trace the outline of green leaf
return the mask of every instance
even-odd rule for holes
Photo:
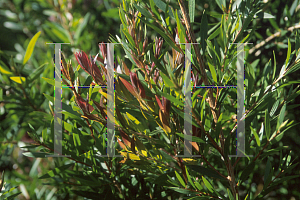
[[[47,21],[43,26],[44,29],[47,30],[47,34],[51,34],[53,38],[52,39],[57,41],[66,42],[64,43],[69,43],[71,40],[69,32],[65,29],[59,24],[54,22],[49,22]]]
[[[273,105],[271,110],[270,113],[270,117],[272,117],[276,111],[279,105],[280,101],[279,98]]]
[[[189,12],[190,22],[193,23],[194,22],[195,8],[195,0],[189,0],[188,4],[189,2]]]
[[[229,200],[235,200],[230,190],[227,188],[227,192],[228,194]]]
[[[185,189],[186,185],[184,181],[180,175],[179,175],[177,171],[175,171],[175,174],[177,178],[181,184]]]
[[[207,37],[208,27],[208,23],[207,16],[205,10],[204,10],[201,21],[200,30],[201,30],[200,32],[201,40],[201,44],[203,52],[205,52],[206,46],[206,40],[208,36]]]
[[[54,86],[55,86],[55,79],[51,79],[43,77],[42,77],[46,82]]]
[[[51,102],[52,102],[53,106],[54,104],[54,97],[51,96],[47,94],[43,93],[46,98]]]
[[[156,6],[164,12],[165,12],[166,8],[167,5],[162,1],[160,0],[153,0]],[[169,6],[169,10],[170,18],[171,16],[174,20],[175,18],[172,11],[171,12],[171,8]]]
[[[23,192],[19,192],[17,193],[7,197],[5,200],[12,200],[16,198],[14,197],[16,197]]]
[[[286,104],[285,102],[281,109],[278,119],[277,124],[277,130],[283,122],[286,109]]]
[[[184,106],[184,103],[183,103],[179,100],[172,96],[168,94],[160,92],[161,91],[157,91],[158,94],[165,97],[169,100],[175,104],[179,105],[180,106]]]
[[[99,196],[103,195],[107,195],[105,194],[101,194],[97,192],[92,192],[85,190],[71,190],[71,192],[79,196],[86,197],[89,199],[99,199]]]
[[[202,179],[204,183],[208,190],[212,193],[214,192],[213,187],[209,181],[203,176],[202,175]]]
[[[217,84],[217,76],[215,66],[211,65],[208,61],[209,68],[212,75],[213,81],[214,79],[215,84]]]
[[[211,33],[207,40],[211,40],[220,34],[220,29],[222,28],[221,27],[217,28],[212,34]]]
[[[129,33],[127,28],[125,28],[122,30],[124,34],[128,40],[130,44],[129,47],[130,45],[131,49],[134,49],[135,45],[134,41],[132,37]]]
[[[146,24],[153,29],[164,38],[167,43],[173,48],[177,51],[180,52],[181,52],[181,51],[178,46],[174,43],[170,37],[164,33],[161,29],[147,21],[141,18],[140,18],[142,22]]]
[[[180,40],[180,43],[185,43],[185,38],[183,33],[184,31],[185,30],[181,28],[181,24],[182,25],[180,20],[179,19],[178,13],[176,9],[176,14],[175,12],[176,16],[176,19],[178,32],[178,36]]]
[[[265,112],[265,128],[267,140],[269,141],[271,132],[270,118],[268,109],[266,109]]]
[[[30,58],[33,52],[36,42],[38,38],[41,33],[41,31],[37,32],[39,33],[36,33],[30,41],[27,47],[25,55],[23,61],[23,65],[27,64],[26,63]]]
[[[243,182],[248,178],[249,174],[253,172],[255,165],[254,161],[253,163],[252,161],[243,171],[240,177],[241,182]]]
[[[160,16],[156,8],[153,0],[150,0],[150,6],[152,11],[156,16],[159,20]]]
[[[187,200],[208,200],[211,198],[207,196],[197,196],[195,197],[190,198]]]
[[[243,25],[242,24],[242,28],[240,32],[242,34],[239,34],[236,40],[237,41],[239,41],[242,36],[244,32],[248,27],[250,23],[253,19],[254,15],[258,10],[260,8],[256,7],[252,10],[252,11],[247,17]],[[242,40],[241,44],[243,42]]]
[[[45,65],[49,64],[48,63],[44,63],[46,64],[43,64],[32,72],[29,76],[29,78],[28,76],[30,82],[31,82],[38,78],[40,75],[41,74],[43,73],[45,69],[44,70]]]
[[[184,138],[186,137],[188,141],[196,142],[201,143],[205,143],[203,140],[198,137],[189,135],[187,135],[180,133],[176,133],[179,137]]]
[[[152,15],[145,9],[141,7],[135,3],[133,4],[136,9],[143,15],[149,19],[152,19]]]
[[[268,158],[267,162],[264,175],[264,188],[266,188],[266,187],[269,183],[267,180],[267,179],[269,176],[269,175],[271,168],[271,164],[269,159]]]
[[[286,68],[288,66],[289,58],[290,60],[291,50],[291,44],[289,38],[288,41],[288,49],[287,56],[285,64]]]
[[[274,50],[273,52],[274,60],[274,64],[273,73],[272,80],[274,80],[276,72],[276,60]]]
[[[119,15],[122,23],[125,28],[127,24],[126,21],[125,14],[124,10],[120,7],[119,11]]]
[[[74,163],[72,163],[70,164],[65,165],[58,167],[56,167],[56,168],[52,170],[47,172],[47,173],[39,177],[39,179],[42,179],[54,177],[56,175],[64,171],[70,167],[74,165]]]
[[[52,154],[41,152],[26,152],[21,154],[25,155],[23,156],[38,158],[43,158],[47,156],[45,155],[50,155]]]
[[[271,139],[271,145],[272,145],[277,142],[279,142],[282,138],[285,132],[292,127],[300,123],[299,121],[299,123],[295,123],[295,124],[289,126],[278,135],[275,137],[276,133],[276,132],[273,134],[275,138],[274,139],[272,135]],[[286,121],[288,121],[287,119]],[[284,123],[285,125],[285,122]]]
[[[176,187],[168,187],[166,188],[171,189],[179,193],[184,194],[197,194],[198,192],[191,191],[187,189],[180,188]]]
[[[167,87],[173,88],[174,86],[173,82],[164,74],[161,72],[160,73],[160,74],[162,78],[163,81]]]
[[[226,4],[225,0],[216,0],[216,2],[222,11],[224,11],[224,8],[226,8]]]
[[[202,166],[196,165],[186,165],[188,168],[192,170],[201,174],[201,175],[205,175],[211,177],[223,180],[225,179],[215,171],[209,168],[206,168]]]
[[[76,44],[78,44],[78,40],[82,32],[86,26],[89,20],[91,15],[89,11],[87,14],[86,12],[86,14],[79,24],[78,28],[77,28],[75,33],[74,36],[74,37]]]
[[[259,12],[253,16],[255,17],[253,18],[261,18],[262,20],[262,18],[266,19],[271,18],[276,18],[274,16],[268,13],[264,12]]]
[[[258,135],[256,131],[250,126],[251,131],[255,137],[256,142],[259,147],[260,145],[260,140]]]
[[[192,187],[196,189],[196,188],[191,178],[187,169],[187,166],[185,166],[186,172],[187,177],[189,182],[192,186]]]

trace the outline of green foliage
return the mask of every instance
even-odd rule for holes
[[[12,187],[8,184],[4,184],[4,173],[2,167],[1,196],[13,199],[20,194],[14,189],[19,185],[19,189],[25,198],[42,199],[237,199],[287,198],[286,190],[295,185],[300,172],[295,173],[299,160],[292,147],[284,146],[284,140],[298,123],[290,114],[299,105],[291,105],[292,101],[299,95],[299,87],[293,87],[299,80],[290,80],[288,76],[299,69],[299,35],[294,35],[295,39],[283,39],[281,46],[277,44],[271,44],[280,50],[284,45],[286,54],[284,59],[279,59],[276,50],[257,59],[251,54],[258,51],[264,44],[246,50],[245,61],[245,134],[246,154],[253,157],[236,158],[228,156],[236,154],[236,123],[241,123],[236,120],[237,88],[204,88],[194,86],[213,85],[236,85],[236,65],[238,52],[234,43],[246,43],[258,38],[266,40],[258,31],[257,22],[267,20],[272,24],[273,30],[283,30],[279,23],[273,19],[273,15],[266,13],[262,2],[242,1],[231,2],[220,0],[197,5],[195,1],[165,1],[160,0],[138,1],[123,0],[118,9],[112,9],[103,15],[114,18],[118,10],[121,24],[119,36],[106,38],[111,42],[120,43],[115,45],[116,58],[114,65],[121,68],[115,71],[115,138],[115,154],[121,157],[103,157],[106,153],[107,139],[108,93],[107,88],[94,86],[104,84],[108,81],[106,65],[107,51],[105,44],[99,44],[100,54],[93,58],[87,55],[96,55],[95,44],[87,41],[94,36],[87,31],[95,17],[93,9],[80,17],[73,20],[73,25],[45,20],[42,26],[43,33],[39,31],[24,44],[28,49],[22,53],[23,59],[12,58],[1,61],[0,75],[1,83],[0,93],[3,112],[5,116],[1,122],[1,150],[3,157],[11,155],[14,148],[9,142],[14,141],[21,141],[19,145],[25,152],[21,154],[34,163],[29,167],[18,163],[20,171],[6,175]],[[62,57],[62,82],[64,86],[62,102],[62,153],[71,157],[52,158],[47,160],[46,156],[53,154],[54,139],[53,94],[52,88],[55,84],[53,77],[48,75],[54,73],[51,55],[37,51],[41,47],[39,40],[45,41],[50,39],[57,42],[70,42],[75,46],[91,53],[73,53],[78,63],[74,65],[67,49]],[[184,81],[187,75],[185,71],[185,46],[176,43],[194,43],[191,50],[192,80],[192,136],[186,137],[184,130],[185,118],[185,88]],[[62,10],[66,12],[62,19],[68,19],[66,5],[57,10],[45,9],[46,5],[44,1],[41,5],[46,15],[60,15]],[[285,8],[285,15],[290,19],[295,15],[299,16],[294,2],[290,9]],[[180,157],[184,152],[186,143],[191,144],[193,158]],[[21,140],[25,131],[31,138],[30,145],[25,145]],[[31,188],[43,182],[44,186],[35,190]],[[21,25],[15,24],[10,24],[18,31]],[[300,197],[295,190],[291,195]],[[105,1],[106,8],[112,6]],[[39,55],[45,55],[45,59],[40,59]],[[29,185],[28,177],[34,181]],[[82,84],[89,88],[79,88]],[[22,156],[22,162],[28,161]],[[16,177],[23,181],[17,181]]]

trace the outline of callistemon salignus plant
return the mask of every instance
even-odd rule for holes
[[[89,174],[64,172],[68,175],[62,177],[68,183],[80,183],[78,187],[87,185],[91,182],[96,184],[86,190],[92,195],[107,193],[111,199],[166,199],[168,195],[177,198],[207,197],[205,199],[240,199],[250,193],[250,186],[242,183],[249,179],[249,175],[260,157],[270,155],[265,153],[270,144],[279,140],[278,136],[282,130],[290,127],[291,123],[283,122],[286,98],[280,104],[281,109],[275,110],[272,116],[268,115],[267,103],[275,104],[277,94],[269,92],[275,85],[280,91],[280,80],[294,69],[299,62],[295,62],[276,79],[267,80],[271,87],[255,91],[251,88],[247,90],[251,94],[246,94],[246,124],[252,128],[245,132],[245,140],[252,148],[247,147],[245,153],[255,156],[249,158],[229,157],[236,154],[235,131],[237,126],[236,117],[237,91],[236,87],[216,87],[220,85],[236,86],[236,80],[233,75],[237,73],[236,64],[236,49],[227,47],[229,43],[246,42],[247,38],[241,36],[247,27],[235,25],[241,20],[225,8],[219,27],[212,37],[208,37],[208,21],[205,11],[201,20],[199,41],[196,37],[190,20],[193,16],[192,11],[188,12],[183,0],[179,0],[179,10],[175,10],[163,2],[150,0],[149,3],[124,1],[119,11],[122,22],[120,36],[110,38],[110,43],[115,43],[125,56],[116,56],[114,67],[121,70],[115,70],[114,85],[114,107],[116,147],[116,154],[122,157],[100,157],[106,155],[105,137],[107,121],[107,88],[94,86],[107,84],[108,74],[106,63],[108,53],[105,43],[99,43],[100,54],[89,56],[83,51],[74,54],[80,67],[88,74],[88,89],[70,88],[75,96],[66,113],[71,112],[66,120],[74,127],[66,126],[68,130],[64,132],[66,140],[65,153],[72,155],[71,159],[89,168]],[[188,63],[185,58],[187,53],[184,45],[178,43],[191,43],[191,69],[192,101],[190,116],[186,109],[187,103],[185,98]],[[69,86],[81,85],[78,73],[63,57],[62,65],[63,83]],[[275,186],[274,180],[290,170],[290,163],[272,180],[274,170],[268,161],[265,178],[265,184],[261,194]],[[267,135],[256,135],[259,129],[251,125],[258,124],[258,118],[250,116],[257,116],[266,112],[263,123],[268,131]],[[192,137],[187,137],[185,125],[189,116],[190,118]],[[147,35],[147,28],[160,35],[151,42]],[[189,155],[198,156],[197,158],[187,157],[179,157],[189,149]],[[255,4],[255,8],[248,17],[255,16],[259,4]],[[247,68],[246,78],[251,77],[252,71]],[[77,190],[75,194],[87,195]],[[275,111],[280,115],[277,119],[274,115]],[[295,94],[298,90],[293,90],[290,94]],[[192,3],[189,9],[194,9]],[[186,148],[188,144],[193,148]],[[261,101],[268,102],[264,105]],[[274,127],[270,125],[278,123]],[[270,135],[272,129],[274,134]]]

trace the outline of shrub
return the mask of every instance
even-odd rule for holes
[[[208,29],[207,12],[202,13],[199,37],[197,41],[193,28],[194,24],[195,1],[189,1],[188,11],[184,2],[179,0],[180,10],[175,10],[167,4],[159,0],[150,0],[145,3],[140,1],[130,2],[124,1],[119,10],[120,18],[122,22],[120,36],[110,38],[110,43],[121,43],[115,45],[116,55],[114,66],[117,70],[114,79],[114,109],[116,143],[112,142],[107,125],[112,116],[110,91],[103,86],[110,80],[109,52],[103,43],[99,44],[101,55],[89,56],[84,52],[74,53],[80,67],[75,68],[62,57],[62,81],[65,85],[63,90],[70,90],[73,95],[68,101],[65,97],[62,101],[63,117],[61,123],[63,127],[62,154],[71,157],[58,158],[54,168],[39,179],[52,178],[51,184],[58,186],[61,193],[77,195],[92,199],[198,199],[256,199],[271,198],[281,193],[275,190],[284,182],[299,177],[299,175],[290,175],[297,165],[292,158],[291,153],[283,154],[287,146],[273,146],[281,140],[285,132],[296,124],[285,116],[286,111],[297,107],[286,105],[299,94],[298,87],[292,88],[285,94],[285,88],[295,83],[284,78],[299,69],[299,35],[295,40],[295,50],[293,51],[289,40],[286,61],[277,74],[276,60],[268,62],[260,75],[255,73],[256,66],[247,62],[247,52],[245,66],[245,109],[244,118],[237,118],[239,88],[234,87],[238,81],[237,68],[240,52],[236,50],[236,43],[247,43],[255,29],[248,26],[254,18],[263,15],[260,2],[237,2],[227,8],[224,2],[216,1],[223,13],[218,15],[222,19],[213,29]],[[54,152],[54,118],[44,117],[51,126],[51,130],[32,126],[29,133],[39,147],[39,152],[26,152],[25,155],[33,157],[45,157]],[[230,157],[240,151],[236,141],[237,124],[245,124],[245,147],[244,157]],[[152,43],[147,34],[147,29],[152,29],[160,35]],[[105,149],[112,144],[116,151],[111,153],[122,157],[115,157]],[[191,88],[191,105],[185,97]],[[191,43],[191,50],[179,43]],[[191,84],[187,85],[184,81],[191,75]],[[187,137],[189,124],[191,128],[192,137]],[[46,95],[48,100],[54,102],[54,97]],[[274,164],[278,152],[279,164]],[[44,79],[54,86],[55,81]],[[83,70],[88,76],[81,76]],[[191,107],[191,115],[186,114]],[[253,184],[258,184],[256,191]],[[261,87],[253,87],[259,83]],[[189,154],[199,157],[185,156]],[[79,87],[82,84],[89,87]],[[261,181],[255,181],[258,176]],[[192,55],[190,59],[186,55]]]

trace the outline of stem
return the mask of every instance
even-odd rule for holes
[[[120,195],[121,193],[124,198],[124,195],[119,184],[115,178],[114,176],[113,184],[114,182],[115,184],[115,185],[119,191]],[[108,170],[110,175],[111,175],[112,172],[110,167],[109,166],[106,161],[104,161],[106,166]]]
[[[205,67],[203,59],[200,53],[200,50],[197,44],[196,38],[194,32],[191,28],[189,16],[187,13],[186,7],[185,6],[183,0],[179,0],[179,4],[183,15],[184,20],[188,33],[189,34],[194,47],[198,63],[200,64],[200,69],[204,83],[205,85],[209,85],[209,84],[206,72],[205,71]],[[213,96],[213,92],[212,88],[209,88],[208,97],[209,95],[209,105],[210,105],[214,120],[215,123],[217,123],[218,119],[214,104],[215,101]]]
[[[232,166],[229,157],[225,158],[224,159],[228,174],[228,178],[227,178],[231,187],[231,190],[234,195],[235,200],[236,198],[236,194],[238,194],[238,193],[235,182],[234,168]],[[189,34],[193,43],[196,43],[196,41],[194,33],[191,28],[189,16],[188,15],[183,0],[179,0],[179,4],[182,12],[185,24],[187,28]],[[196,54],[198,63],[200,64],[200,68],[205,85],[209,85],[209,84],[205,70],[205,68],[203,60],[199,50],[198,45],[194,44],[193,44]],[[218,114],[215,109],[216,108],[215,104],[215,100],[213,96],[213,92],[212,88],[209,88],[208,97],[209,95],[209,103],[215,124],[217,124],[218,120]],[[221,137],[222,138],[220,138],[222,150],[218,145],[217,146],[212,138],[211,139],[216,146],[217,150],[224,156],[223,154],[224,150],[224,136],[222,130],[220,131]],[[240,198],[239,195],[238,195],[238,199]],[[207,136],[209,135],[206,132]]]
[[[255,51],[263,46],[268,42],[275,38],[276,37],[280,37],[281,35],[281,30],[277,32],[267,38],[258,44],[254,46],[254,47],[249,50],[249,54],[251,54]],[[289,27],[287,30],[292,32],[295,29],[299,29],[300,27],[300,23],[294,26]]]
[[[201,154],[201,156],[208,165],[221,176],[226,179],[228,178],[222,174],[211,165],[205,157],[205,156]]]

